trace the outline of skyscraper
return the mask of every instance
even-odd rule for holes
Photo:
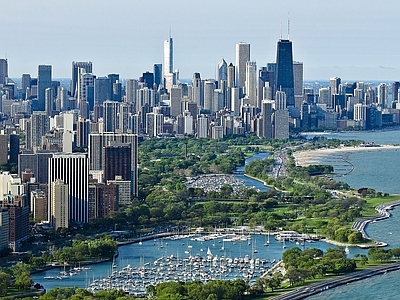
[[[132,156],[131,153],[131,144],[117,143],[111,143],[110,145],[103,147],[103,159],[104,181],[107,182],[107,180],[115,180],[116,176],[120,176],[122,180],[131,181],[131,177],[132,173],[131,166],[132,166],[131,161]]]
[[[89,134],[89,145],[88,149],[90,166],[90,170],[103,170],[103,147],[107,146],[112,144],[112,142],[130,144],[131,146],[131,166],[132,174],[131,178],[132,186],[132,194],[136,197],[138,190],[137,181],[138,149],[138,136],[135,134],[119,134],[111,132],[105,132],[103,133],[97,133]]]
[[[7,59],[0,59],[0,85],[2,85],[6,83],[6,79],[8,76],[8,63]]]
[[[92,73],[92,62],[74,62],[73,60],[72,65],[72,75],[70,91],[71,92],[71,96],[74,97],[76,96],[77,86],[79,75],[78,69],[81,68],[85,69],[85,73]]]
[[[38,71],[37,90],[38,100],[36,110],[43,111],[45,111],[45,99],[46,89],[48,88],[52,88],[52,66],[50,65],[39,65],[38,67]]]
[[[104,115],[103,119],[104,125],[104,132],[116,132],[117,128],[119,127],[118,116],[119,109],[120,103],[115,101],[110,101],[108,100],[103,103],[104,109],[103,113]]]
[[[280,39],[277,44],[276,72],[276,90],[281,91],[286,93],[286,103],[287,107],[294,107],[295,103],[294,94],[294,86],[293,63],[292,46],[292,42],[289,40]]]
[[[384,83],[382,83],[378,85],[378,105],[379,105],[383,108],[387,108],[388,106],[388,85]]]
[[[250,61],[250,44],[248,44],[244,42],[239,42],[241,43],[236,44],[236,75],[236,86],[243,89],[245,85],[246,73],[246,65],[247,61]]]
[[[99,105],[103,104],[103,102],[107,100],[111,100],[110,89],[110,79],[107,77],[99,77],[95,79],[94,88],[94,103],[95,105]]]
[[[257,70],[257,66],[256,62],[247,61],[246,66],[246,72],[245,89],[245,93],[246,95],[249,99],[251,105],[256,106],[257,106],[257,85],[258,81]]]
[[[221,88],[221,81],[227,81],[228,77],[228,66],[225,60],[223,58],[218,64],[218,88]]]
[[[172,74],[173,72],[173,41],[172,37],[169,37],[168,39],[164,41],[164,49],[163,68],[164,79],[166,74]]]
[[[153,68],[154,78],[154,82],[157,86],[157,87],[161,84],[162,84],[163,73],[162,72],[162,64],[154,64]]]

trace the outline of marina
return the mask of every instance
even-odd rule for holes
[[[281,260],[282,254],[286,249],[294,247],[306,248],[315,247],[324,250],[336,247],[321,241],[307,242],[303,245],[296,244],[295,240],[282,242],[278,241],[268,234],[251,234],[238,232],[225,234],[219,232],[210,234],[200,234],[188,236],[178,235],[160,239],[142,240],[142,244],[136,243],[119,247],[119,254],[114,260],[88,266],[78,272],[74,272],[74,267],[68,268],[54,268],[31,276],[36,284],[38,282],[48,289],[65,286],[74,286],[95,291],[104,289],[119,288],[130,294],[142,295],[148,286],[167,281],[180,281],[185,282],[197,280],[204,282],[217,279],[228,280],[243,279],[252,284]],[[365,253],[365,250],[353,249],[350,254]],[[65,270],[66,274],[59,274]]]

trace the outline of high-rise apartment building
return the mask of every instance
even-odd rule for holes
[[[118,116],[120,103],[115,101],[110,101],[108,100],[103,103],[104,108],[103,113],[104,119],[103,117],[104,127],[104,132],[116,132],[119,123],[118,120]]]
[[[83,73],[92,73],[92,62],[77,62],[73,61],[72,64],[72,75],[70,91],[72,97],[76,97],[77,96],[76,93],[78,88],[79,72],[79,68],[83,69],[86,71]]]
[[[48,88],[52,88],[52,66],[50,65],[39,65],[38,68],[37,90],[37,105],[36,110],[41,111],[45,111],[45,106],[46,102],[45,101],[46,89]]]
[[[236,73],[236,86],[243,89],[245,87],[246,73],[246,65],[247,61],[250,61],[250,44],[248,44],[244,42],[239,42],[241,43],[236,44],[236,63],[235,67]]]
[[[384,83],[382,83],[378,85],[377,92],[378,90],[377,96],[378,94],[378,99],[377,103],[383,108],[387,108],[388,106],[388,85]]]
[[[120,176],[122,180],[131,181],[132,171],[131,169],[132,165],[131,161],[132,157],[131,151],[131,144],[115,143],[111,143],[110,145],[103,147],[103,167],[104,173],[103,177],[105,182],[109,180],[115,180],[116,176]]]
[[[137,182],[138,150],[138,137],[136,134],[122,133],[120,134],[112,132],[106,132],[102,133],[93,133],[89,135],[89,145],[88,150],[89,156],[90,170],[103,170],[103,147],[109,146],[114,142],[118,143],[129,144],[131,145],[131,167],[132,173],[131,177],[132,185],[132,194],[136,197],[138,190]]]
[[[50,223],[55,231],[59,228],[68,228],[69,224],[69,189],[68,184],[65,184],[61,179],[57,179],[51,183],[51,206]]]
[[[32,113],[30,121],[30,141],[27,139],[27,146],[31,149],[39,149],[41,148],[42,136],[43,136],[49,131],[50,127],[50,122],[49,117],[46,112],[42,111],[36,111]],[[29,145],[28,142],[30,142],[31,143]]]
[[[155,83],[157,87],[161,84],[163,83],[163,79],[162,64],[154,64],[153,68],[154,78],[154,83]]]
[[[292,46],[292,42],[289,40],[280,39],[277,44],[277,49],[276,68],[275,72],[276,78],[276,91],[282,91],[286,93],[286,103],[287,107],[295,107],[294,90],[294,86],[293,63]]]
[[[49,189],[49,199],[53,199],[52,183],[59,179],[63,181],[64,184],[68,185],[68,220],[74,222],[88,222],[88,191],[89,169],[88,159],[85,154],[77,153],[54,153],[53,155],[49,160],[49,171],[48,175]],[[50,212],[52,212],[54,208],[50,207]]]

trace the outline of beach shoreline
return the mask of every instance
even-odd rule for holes
[[[313,164],[317,164],[325,157],[336,154],[340,155],[344,155],[348,153],[356,152],[361,151],[368,151],[391,150],[400,150],[400,145],[389,145],[370,146],[353,146],[355,147],[345,146],[337,148],[324,148],[309,150],[297,151],[292,154],[295,160],[296,165],[301,166],[308,166]]]

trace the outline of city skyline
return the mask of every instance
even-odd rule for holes
[[[71,61],[93,61],[93,73],[102,76],[111,73],[119,73],[122,78],[136,78],[146,71],[151,71],[154,63],[163,63],[163,43],[170,35],[174,40],[174,68],[179,69],[181,78],[191,78],[196,71],[204,78],[214,78],[219,60],[224,58],[228,64],[235,61],[235,45],[240,42],[251,44],[251,59],[260,67],[275,61],[276,42],[280,37],[287,38],[288,19],[290,19],[290,39],[293,43],[293,60],[304,62],[304,80],[320,80],[338,76],[346,80],[387,80],[394,81],[400,79],[400,64],[397,60],[396,47],[400,42],[392,32],[400,22],[397,17],[397,3],[390,3],[391,9],[381,9],[389,6],[389,2],[362,1],[358,0],[349,2],[342,0],[331,3],[296,2],[287,0],[272,4],[259,0],[244,3],[237,0],[212,2],[208,0],[198,3],[179,0],[172,0],[162,7],[156,0],[143,2],[122,0],[111,4],[106,2],[92,1],[79,2],[75,0],[58,2],[53,6],[49,0],[30,2],[18,0],[2,4],[3,11],[14,12],[3,15],[1,22],[12,38],[0,47],[1,56],[8,57],[10,78],[19,78],[24,73],[36,74],[38,65],[53,65],[53,78],[69,78]],[[77,15],[86,17],[80,22]]]

